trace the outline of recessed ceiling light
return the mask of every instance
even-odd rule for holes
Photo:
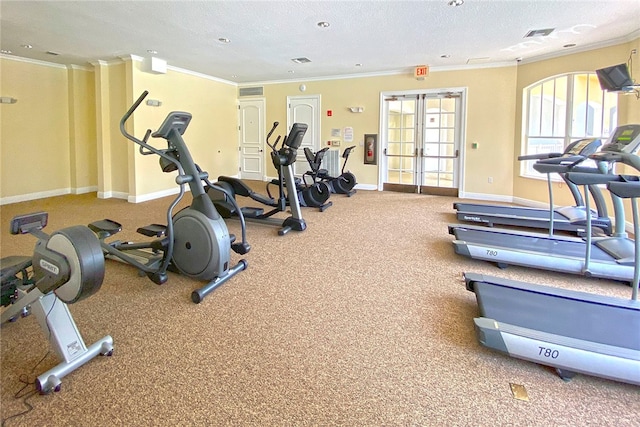
[[[292,74],[296,72],[293,70],[288,70],[288,73]]]
[[[457,6],[455,7],[462,6],[464,4],[464,0],[450,0],[448,3],[449,6]]]
[[[156,54],[159,52],[157,51],[152,49],[148,49],[147,52],[151,54]]]
[[[442,54],[440,57],[444,59],[449,58],[452,56],[448,54]]]
[[[29,44],[24,44],[20,46],[23,48],[30,49],[34,48],[33,47],[33,46]]]
[[[219,38],[218,37],[218,41],[225,44],[230,43],[231,41],[230,39],[223,37]]]
[[[0,49],[0,53],[5,54],[12,54],[12,52],[13,51],[9,50],[2,49],[1,51]]]
[[[330,26],[330,23],[325,21],[321,21],[317,23],[317,26],[321,28],[326,28]]]
[[[574,43],[569,43],[571,44],[567,44],[563,46],[565,48],[569,48],[574,47],[577,45]]]
[[[360,63],[356,63],[355,66],[358,67],[362,67],[362,64]]]

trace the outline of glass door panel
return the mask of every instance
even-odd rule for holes
[[[459,112],[460,95],[448,94],[444,96],[431,96],[427,94],[424,101],[423,128],[423,140],[421,154],[421,167],[423,171],[420,183],[420,192],[453,195],[457,196],[457,183],[455,177],[459,151]],[[451,192],[441,190],[442,188],[456,190]]]
[[[416,166],[416,120],[417,96],[412,97],[397,97],[387,100],[387,139],[384,151],[387,167],[385,184],[402,191],[414,191],[417,187],[415,182]]]

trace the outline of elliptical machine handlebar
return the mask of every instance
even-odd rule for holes
[[[175,165],[177,169],[181,169],[181,166],[175,157],[166,153],[174,150],[170,148],[166,150],[158,149],[148,144],[148,140],[152,133],[151,129],[147,130],[143,139],[141,140],[127,132],[125,124],[149,93],[146,89],[132,105],[123,116],[120,122],[120,129],[122,134],[127,138],[140,146],[139,150],[142,155],[146,155],[155,154]],[[163,166],[164,171],[166,166]]]
[[[277,152],[277,145],[280,140],[281,136],[279,134],[276,139],[276,140],[272,145],[269,141],[269,139],[277,127],[278,127],[279,123],[278,121],[275,121],[271,129],[267,135],[266,137],[266,141],[267,145],[271,148],[273,152]]]
[[[133,113],[147,96],[149,92],[146,89],[132,105],[124,115],[120,122],[120,129],[123,135],[134,142],[140,144],[144,144],[144,142],[139,140],[134,136],[128,133],[125,128],[125,122],[130,118]]]
[[[272,128],[267,135],[266,139],[267,141],[267,143],[269,139],[277,127],[278,127],[279,123],[278,121],[275,121]]]

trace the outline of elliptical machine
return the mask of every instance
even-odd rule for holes
[[[345,172],[346,163],[351,152],[356,146],[350,146],[345,149],[342,156],[344,160],[341,171],[341,175],[337,177],[333,177],[329,175],[327,169],[322,169],[321,166],[322,161],[329,147],[325,147],[314,154],[311,149],[304,147],[305,155],[310,166],[311,170],[306,172],[303,176],[306,184],[306,176],[311,176],[314,184],[319,181],[327,184],[331,193],[338,194],[344,194],[350,197],[357,192],[354,188],[357,184],[354,174],[348,171]]]
[[[302,231],[306,229],[306,223],[302,217],[300,199],[297,191],[285,192],[285,188],[295,188],[295,180],[292,165],[296,160],[297,152],[308,126],[302,123],[294,123],[288,136],[284,138],[280,149],[276,148],[281,136],[278,136],[274,144],[269,143],[269,139],[279,124],[275,121],[273,126],[266,138],[266,143],[271,149],[271,159],[278,172],[279,177],[277,181],[279,190],[277,199],[272,196],[267,185],[268,197],[255,192],[241,180],[237,178],[222,176],[218,177],[218,182],[207,189],[208,194],[217,209],[224,218],[244,217],[246,221],[262,223],[279,227],[278,234],[282,236],[292,230],[297,231]],[[238,208],[235,198],[237,196],[248,197],[257,202],[274,208],[266,212],[263,208],[251,207]],[[270,217],[286,210],[286,206],[290,207],[292,215],[283,220]]]
[[[139,150],[142,155],[160,155],[160,164],[164,172],[179,171],[175,181],[181,190],[167,210],[167,225],[153,224],[137,229],[138,233],[156,239],[149,242],[138,243],[115,241],[106,243],[105,239],[121,231],[121,224],[108,219],[93,222],[89,226],[99,237],[105,256],[114,258],[134,266],[149,277],[155,284],[163,284],[168,280],[167,270],[175,271],[195,279],[207,281],[206,285],[192,292],[191,298],[194,303],[200,303],[204,297],[238,273],[246,269],[248,264],[244,258],[230,268],[230,249],[241,255],[249,252],[251,246],[246,242],[244,219],[241,214],[242,241],[235,243],[235,236],[230,235],[223,219],[216,210],[206,193],[203,183],[216,187],[208,181],[208,174],[200,170],[194,162],[182,137],[192,117],[188,112],[171,112],[156,132],[147,131],[143,141],[126,132],[125,123],[147,95],[146,90],[124,115],[120,122],[121,133],[127,138],[140,146]],[[185,194],[185,184],[189,185],[193,199],[191,205],[173,215],[173,210]],[[147,144],[149,136],[165,139],[168,143],[168,149],[159,149]]]
[[[328,202],[331,192],[328,185],[323,182],[315,182],[308,184],[299,178],[293,177],[294,186],[289,185],[289,183],[282,181],[282,174],[278,168],[278,179],[273,179],[267,183],[267,194],[272,198],[270,186],[274,185],[278,186],[278,189],[281,195],[284,190],[289,192],[291,188],[295,188],[301,206],[307,208],[318,208],[319,212],[324,212],[328,208],[332,206],[334,202]],[[274,121],[273,127],[267,136],[267,143],[273,152],[278,152],[277,147],[280,136],[273,145],[269,144],[269,138],[279,123]],[[283,147],[287,138],[282,141]]]
[[[1,292],[2,307],[8,307],[2,312],[1,323],[11,322],[34,312],[43,331],[62,362],[37,377],[35,383],[37,391],[43,394],[60,391],[62,378],[98,355],[112,356],[113,352],[113,339],[108,334],[87,348],[75,323],[67,305],[80,301],[97,292],[102,284],[104,276],[104,259],[98,238],[85,226],[68,227],[47,235],[41,230],[47,225],[48,215],[45,211],[14,217],[11,222],[11,234],[33,234],[38,240],[32,256],[10,256],[0,260]]]

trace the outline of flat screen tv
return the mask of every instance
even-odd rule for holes
[[[600,85],[602,90],[615,92],[618,91],[622,91],[623,87],[627,86],[631,86],[633,82],[630,75],[628,67],[626,63],[616,65],[596,70]]]

